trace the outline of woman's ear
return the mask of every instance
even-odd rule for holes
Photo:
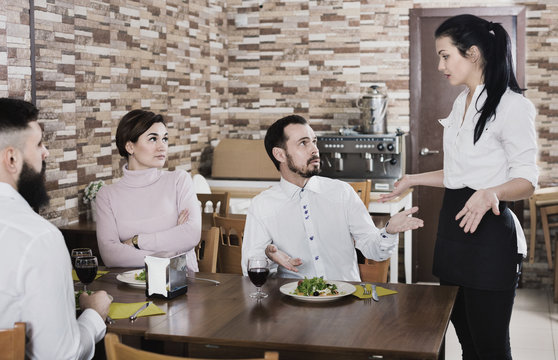
[[[286,162],[286,153],[284,149],[278,147],[274,147],[272,150],[272,153],[276,160],[280,162],[281,163]]]
[[[134,151],[134,145],[131,141],[127,141],[125,147],[125,148],[129,155],[133,155]]]
[[[473,45],[467,50],[467,54],[469,58],[473,63],[477,63],[479,61],[480,57],[480,52],[477,46]]]

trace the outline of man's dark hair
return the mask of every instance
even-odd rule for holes
[[[32,104],[24,100],[5,98],[0,98],[0,132],[7,132],[11,131],[24,130],[28,127],[30,122],[36,121],[38,117],[38,109]]]
[[[116,137],[116,145],[121,156],[127,159],[129,155],[126,149],[126,145],[128,141],[136,143],[140,135],[146,131],[155,123],[159,122],[165,124],[165,120],[162,116],[149,111],[139,110],[133,110],[122,117],[117,128]]]
[[[274,157],[272,152],[274,147],[285,149],[285,145],[288,139],[285,135],[284,130],[288,125],[293,124],[300,124],[305,125],[309,123],[302,116],[296,115],[289,115],[278,120],[269,127],[266,134],[264,141],[265,147],[268,155],[273,162],[276,168],[279,170],[280,162]]]

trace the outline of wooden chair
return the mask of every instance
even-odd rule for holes
[[[23,360],[25,357],[25,338],[26,324],[23,322],[16,322],[13,328],[0,330],[0,360]]]
[[[357,193],[358,194],[365,205],[368,210],[368,208],[370,200],[370,194],[372,186],[371,181],[372,180],[368,179],[367,180],[359,182],[349,182],[349,183]]]
[[[214,213],[213,218],[214,224],[220,229],[220,237],[218,253],[218,272],[229,273],[242,274],[241,261],[241,257],[242,241],[244,233],[245,219],[237,218],[232,218],[222,217]]]
[[[365,264],[359,264],[359,269],[360,273],[361,281],[366,282],[377,282],[386,283],[388,278],[390,259],[389,259],[380,262],[369,259],[365,259]]]
[[[387,282],[389,269],[390,259],[385,260],[380,262],[365,258],[363,264],[359,264],[359,268],[362,282]],[[372,186],[370,178],[360,182],[349,182],[349,183],[361,198],[367,209],[370,201],[370,194]]]
[[[202,229],[207,230],[213,226],[213,214],[216,213],[223,217],[228,216],[229,212],[229,208],[230,196],[228,192],[223,193],[199,194],[196,195],[201,204],[202,216]]]
[[[540,208],[541,220],[546,248],[547,254],[547,258],[549,269],[553,267],[551,252],[550,232],[550,228],[554,227],[558,227],[558,220],[554,219],[555,221],[549,221],[549,216],[553,216],[558,215],[558,205],[554,205],[550,206],[544,206]],[[555,251],[558,251],[556,248]]]
[[[216,273],[217,269],[218,252],[219,236],[219,227],[212,227],[208,230],[202,230],[202,233],[200,243],[195,247],[198,263],[199,271],[201,272]]]
[[[558,205],[558,187],[549,187],[535,190],[534,194],[529,199],[530,217],[531,221],[530,228],[530,242],[528,254],[529,254],[529,263],[532,264],[535,258],[535,246],[537,222],[537,208],[542,208],[543,206]],[[552,259],[550,239],[545,236],[545,244],[547,255],[547,259],[549,268],[552,268]],[[544,231],[544,225],[543,227],[543,233]]]
[[[104,341],[107,358],[107,360],[203,360],[203,359],[187,357],[180,357],[158,354],[138,349],[122,344],[118,335],[111,333],[106,333]],[[277,352],[265,352],[264,357],[260,358],[244,359],[245,360],[279,360],[279,356]]]

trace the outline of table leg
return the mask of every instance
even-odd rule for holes
[[[404,234],[404,254],[405,276],[405,282],[408,284],[412,283],[412,230],[407,230]],[[412,205],[412,197],[409,193],[405,206],[405,210],[411,209]]]
[[[534,261],[535,246],[536,234],[536,226],[537,222],[536,217],[536,203],[535,199],[532,195],[529,199],[530,219],[530,237],[529,258],[529,262],[531,265]]]
[[[392,256],[391,255],[390,268],[390,282],[393,283],[398,283],[398,263],[399,247],[399,243],[398,243],[394,252]],[[390,204],[390,217],[398,213],[399,209],[398,210],[396,206]]]
[[[552,258],[551,246],[550,241],[550,233],[548,221],[547,208],[543,206],[540,208],[541,218],[541,226],[543,229],[544,238],[545,242],[545,249],[546,247],[548,265],[549,269],[552,269],[553,265]]]

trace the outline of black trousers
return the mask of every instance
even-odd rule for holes
[[[516,286],[508,290],[483,290],[459,286],[457,297],[451,317],[457,335],[462,348],[462,359],[467,360],[487,359],[494,360],[512,360],[509,333],[509,327],[515,295],[515,291],[521,272],[522,258],[519,254],[518,259]],[[446,281],[440,280],[441,285],[457,285]]]

